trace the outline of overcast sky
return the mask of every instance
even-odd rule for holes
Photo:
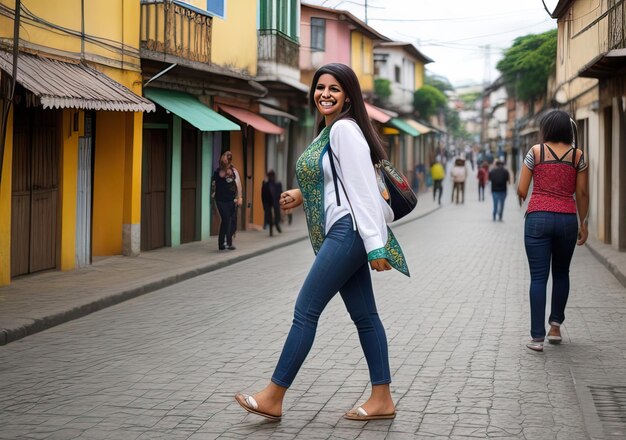
[[[422,53],[435,61],[426,66],[430,72],[445,76],[456,86],[494,81],[499,74],[495,67],[504,50],[511,46],[515,38],[529,34],[541,33],[556,28],[556,21],[548,15],[541,0],[326,0],[303,0],[303,2],[347,10],[365,22],[365,4],[367,3],[367,24],[392,40],[410,42],[416,45]],[[551,12],[559,0],[545,0],[546,5]]]

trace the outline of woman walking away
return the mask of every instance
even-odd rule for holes
[[[485,160],[481,164],[477,173],[478,185],[478,191],[479,201],[484,201],[485,199],[484,192],[485,194],[485,186],[489,179],[489,165]]]
[[[465,182],[467,175],[467,171],[464,159],[457,158],[453,167],[450,173],[453,181],[452,202],[454,202],[455,196],[456,192],[456,204],[464,203],[464,188]]]
[[[344,417],[353,420],[391,419],[396,415],[389,385],[391,381],[386,334],[377,311],[369,270],[386,271],[394,267],[408,276],[408,270],[401,249],[385,222],[393,220],[393,212],[380,194],[373,162],[385,157],[384,150],[368,118],[357,77],[350,67],[334,62],[322,67],[314,75],[309,96],[310,107],[319,113],[318,136],[297,160],[296,173],[300,189],[291,189],[281,194],[281,207],[285,212],[303,204],[311,241],[316,257],[296,301],[293,322],[270,383],[261,391],[251,396],[238,394],[235,399],[247,411],[275,420],[281,418],[283,398],[294,380],[313,343],[320,314],[338,291],[356,327],[367,364],[372,385],[370,398],[357,408],[347,412]]]
[[[543,143],[533,146],[525,157],[518,188],[518,194],[522,203],[525,199],[532,179],[533,189],[526,214],[524,241],[531,275],[530,294],[531,328],[531,340],[526,346],[533,351],[543,351],[545,332],[546,288],[551,266],[552,270],[552,288],[551,311],[548,320],[550,327],[547,337],[549,343],[557,344],[562,341],[560,327],[565,319],[565,309],[570,289],[569,268],[575,245],[583,245],[588,237],[587,220],[589,202],[588,187],[588,167],[582,151],[576,148],[576,124],[565,111],[554,110],[544,116],[539,124]]]

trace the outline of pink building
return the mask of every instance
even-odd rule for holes
[[[359,78],[363,92],[373,92],[374,67],[373,56],[374,42],[391,41],[348,12],[314,5],[302,4],[301,9],[300,39],[301,37],[300,58],[301,82],[309,85],[315,71],[324,64],[335,62],[343,63],[351,66]]]

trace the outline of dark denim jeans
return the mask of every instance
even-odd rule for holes
[[[492,191],[493,205],[493,220],[495,221],[497,215],[499,220],[502,220],[504,205],[507,193],[504,191]]]
[[[300,292],[296,301],[293,323],[272,378],[275,384],[285,387],[290,386],[304,361],[313,343],[319,317],[330,300],[339,292],[351,317],[357,328],[360,341],[370,373],[370,378],[373,385],[391,383],[386,335],[376,309],[367,255],[361,238],[358,231],[353,231],[351,215],[346,215],[332,226],[326,237]]]
[[[221,201],[217,200],[216,205],[221,219],[218,238],[218,245],[220,249],[223,249],[225,244],[228,246],[232,246],[232,239],[235,228],[233,226],[233,219],[236,215],[236,206],[234,201]]]
[[[548,322],[562,323],[565,318],[565,309],[568,298],[570,285],[569,280],[569,267],[576,243],[578,230],[578,224],[576,214],[567,214],[548,212],[531,212],[526,217],[524,242],[530,270],[531,279],[530,290],[531,336],[535,338],[544,338],[546,333],[545,326],[546,288],[551,267],[552,271],[552,289],[551,312]]]

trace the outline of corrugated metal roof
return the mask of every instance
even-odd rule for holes
[[[38,97],[44,109],[51,108],[75,108],[89,110],[129,111],[138,112],[150,112],[155,110],[155,105],[150,101],[136,94],[129,89],[100,72],[83,64],[76,64],[20,53],[18,60],[17,82]],[[0,68],[8,73],[12,74],[13,59],[12,54],[5,51],[0,51]]]

